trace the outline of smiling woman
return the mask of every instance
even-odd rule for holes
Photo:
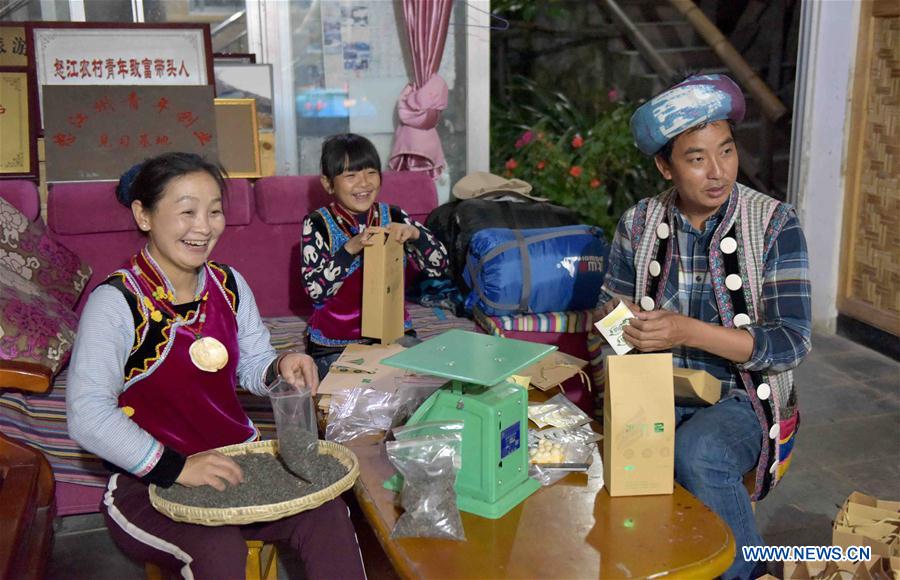
[[[221,203],[225,185],[222,168],[191,153],[169,153],[148,160],[121,178],[116,197],[132,210],[137,226],[148,236],[145,248],[92,292],[83,311],[73,352],[66,395],[69,433],[80,445],[115,466],[117,473],[110,478],[104,507],[110,534],[124,553],[138,561],[200,577],[234,577],[244,573],[246,555],[245,532],[238,526],[211,528],[173,522],[150,506],[148,485],[226,488],[244,482],[240,465],[214,449],[259,439],[259,432],[239,404],[235,391],[238,386],[263,397],[279,377],[295,387],[309,386],[314,394],[319,382],[311,357],[295,352],[277,358],[249,287],[238,271],[207,259],[226,226]],[[362,564],[346,506],[337,498],[315,509],[268,524],[257,525],[246,539],[290,541],[306,564],[309,577],[362,577]],[[327,526],[328,534],[318,533]]]

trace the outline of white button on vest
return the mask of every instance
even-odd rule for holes
[[[739,290],[742,286],[742,280],[739,274],[731,274],[726,277],[725,282],[726,287],[731,291],[735,291]]]
[[[749,316],[744,313],[740,313],[734,316],[734,323],[735,327],[739,328],[746,325],[750,324],[751,321]]]
[[[655,301],[649,296],[645,296],[641,298],[640,303],[641,308],[646,311],[650,311],[654,309],[655,305]]]
[[[737,243],[735,239],[731,237],[724,237],[720,242],[720,248],[723,253],[727,254],[731,254],[735,252],[737,248]]]
[[[658,261],[652,260],[649,266],[649,271],[650,275],[655,277],[659,275],[661,271],[661,267]]]
[[[778,467],[778,460],[774,461],[769,469],[770,474],[775,474]]]
[[[658,238],[663,240],[668,238],[670,234],[670,230],[668,224],[662,221],[658,226],[656,231]]]
[[[771,390],[770,386],[766,383],[760,383],[757,387],[757,395],[760,400],[767,400],[771,394]]]
[[[776,439],[779,437],[780,433],[780,428],[779,424],[775,423],[776,424],[773,424],[769,431],[769,437],[772,439]]]

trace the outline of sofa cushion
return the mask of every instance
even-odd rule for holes
[[[9,203],[25,216],[30,221],[35,221],[40,216],[40,199],[38,190],[35,184],[29,181],[21,180],[6,180],[0,182],[0,198],[6,199]]]
[[[61,369],[68,359],[74,339],[78,321],[77,316],[70,308],[42,290],[37,284],[24,279],[0,266],[0,359],[38,363],[47,367],[55,374]]]
[[[67,307],[71,308],[77,301],[91,274],[91,268],[75,254],[59,243],[49,237],[41,221],[30,221],[8,202],[0,197],[0,267],[10,274],[16,275],[24,281],[36,284],[42,291],[58,300]]]
[[[260,178],[255,185],[257,213],[263,222],[271,225],[282,224],[299,224],[307,214],[330,203],[331,198],[322,187],[319,176],[309,175],[299,176],[280,176]],[[382,172],[383,181],[378,200],[400,207],[416,219],[423,220],[437,205],[437,192],[433,182],[425,172]]]
[[[264,223],[272,225],[283,224],[299,224],[306,215],[330,202],[330,196],[326,193],[321,184],[318,176],[310,175],[284,176],[265,177],[258,180],[255,185],[256,209],[260,218]]]
[[[55,184],[51,186],[48,201],[48,225],[55,234],[69,235],[116,232],[137,230],[131,211],[116,201],[115,190],[116,182],[81,182]],[[249,225],[252,214],[252,189],[247,179],[228,179],[224,206],[227,225]]]

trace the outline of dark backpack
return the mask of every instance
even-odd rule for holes
[[[477,198],[473,199],[450,201],[436,208],[429,214],[425,225],[438,237],[448,250],[452,279],[459,289],[465,293],[471,291],[463,278],[468,248],[472,237],[476,232],[489,228],[531,229],[573,225],[578,225],[580,221],[576,213],[567,208],[546,202],[497,201]]]

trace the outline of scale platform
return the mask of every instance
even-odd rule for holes
[[[527,431],[527,390],[507,380],[510,376],[554,351],[557,347],[454,329],[382,360],[383,364],[450,379],[450,383],[440,388],[420,406],[408,421],[407,425],[436,421],[463,421],[462,462],[455,486],[459,510],[492,519],[501,517],[539,488],[540,484],[528,476]],[[384,486],[397,491],[399,482],[393,477]]]
[[[529,366],[555,350],[556,346],[511,339],[457,329],[453,329],[382,360],[382,364],[441,377],[464,383],[485,386],[497,385],[518,371]]]

